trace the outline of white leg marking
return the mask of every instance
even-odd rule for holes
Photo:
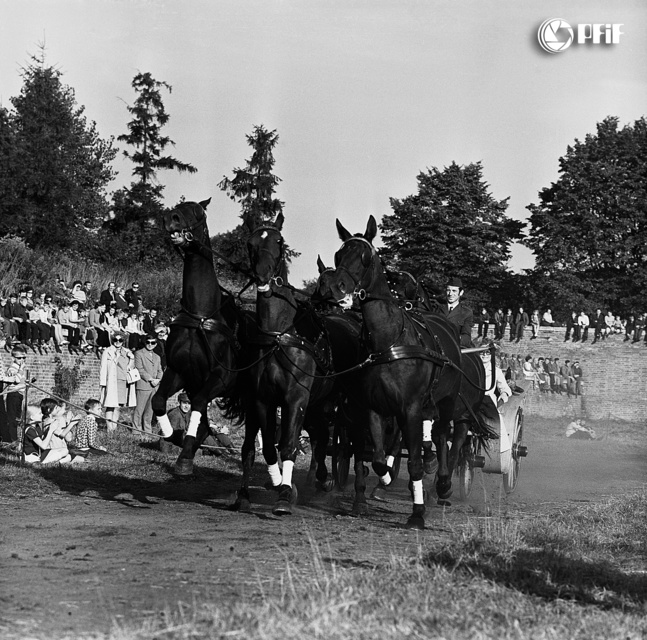
[[[423,420],[423,442],[427,442],[432,440],[432,424],[433,424],[431,420]]]
[[[273,465],[268,465],[268,470],[272,484],[275,487],[281,484],[282,477],[280,469],[278,463],[271,464]]]
[[[389,473],[384,474],[386,475],[380,477],[380,483],[386,486],[388,486],[391,482],[391,477]]]
[[[170,437],[173,433],[173,429],[166,413],[163,415],[158,417],[157,419],[162,435],[166,438]]]
[[[417,481],[413,481],[413,492],[414,504],[419,505],[424,504],[423,489],[423,483],[421,479]]]
[[[387,467],[392,468],[394,463],[395,457],[392,455],[390,455],[386,457],[386,463]]]
[[[292,475],[294,464],[294,462],[288,460],[283,463],[282,476],[282,480],[281,484],[284,485],[291,486],[292,482]]]
[[[195,437],[197,433],[198,427],[200,423],[201,417],[201,413],[196,411],[192,411],[186,436],[190,436]]]

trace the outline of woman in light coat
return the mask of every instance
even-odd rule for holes
[[[101,358],[100,373],[100,399],[106,410],[107,429],[110,433],[115,431],[119,420],[120,408],[124,406],[132,407],[136,406],[136,392],[134,383],[128,383],[128,371],[135,369],[133,353],[124,346],[124,334],[118,332],[113,335],[112,340],[113,344],[104,350]]]

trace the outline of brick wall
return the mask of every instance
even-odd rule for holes
[[[584,343],[564,342],[565,328],[541,328],[537,339],[530,340],[531,332],[528,328],[521,343],[509,342],[506,337],[501,343],[501,351],[521,355],[522,360],[528,355],[535,357],[559,357],[561,362],[578,359],[583,371],[584,397],[569,400],[566,396],[546,395],[530,390],[525,407],[527,415],[539,415],[543,417],[587,417],[594,420],[603,419],[617,419],[643,422],[647,413],[647,346],[642,342],[636,345],[624,341],[624,335],[612,336],[593,345],[593,330],[589,331],[589,339]]]
[[[519,344],[504,340],[501,344],[502,351],[521,355],[522,359],[527,355],[559,357],[561,361],[579,359],[583,372],[585,397],[570,399],[565,396],[544,395],[529,388],[525,408],[526,414],[552,418],[568,418],[584,416],[594,419],[618,419],[630,421],[643,421],[647,412],[647,345],[641,343],[635,346],[623,342],[623,336],[615,336],[592,346],[592,331],[586,343],[564,343],[564,329],[553,329],[541,327],[538,339],[530,340],[530,329]],[[92,353],[81,357],[65,353],[59,355],[64,366],[72,367],[77,359],[81,359],[81,370],[86,374],[79,390],[72,399],[73,403],[82,405],[87,398],[99,396],[99,361]],[[54,384],[54,354],[40,356],[29,352],[26,366],[37,380],[36,385],[46,392],[31,389],[29,402],[37,402],[51,391]],[[4,351],[1,356],[3,365],[8,365],[11,359]]]

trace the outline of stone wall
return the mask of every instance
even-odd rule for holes
[[[618,419],[636,422],[644,422],[647,412],[647,346],[643,343],[636,345],[623,342],[623,336],[614,336],[593,346],[592,333],[586,343],[564,343],[564,329],[551,329],[541,327],[538,339],[530,340],[530,329],[519,343],[504,340],[501,344],[502,351],[521,355],[522,359],[527,355],[559,357],[561,361],[579,359],[583,372],[584,396],[576,399],[552,394],[545,395],[529,388],[525,408],[526,414],[559,419],[583,416],[593,419]],[[64,353],[58,355],[64,366],[71,367],[79,360],[84,377],[80,389],[71,400],[81,406],[89,397],[99,397],[99,362],[95,355],[75,356]],[[37,402],[45,395],[50,393],[54,384],[55,354],[40,355],[29,352],[26,365],[32,376],[37,378],[36,386],[45,391],[31,389],[29,397],[29,402]],[[1,360],[6,367],[11,360],[10,355],[2,351]]]

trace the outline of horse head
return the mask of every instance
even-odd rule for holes
[[[349,295],[356,296],[361,300],[365,299],[371,288],[386,284],[381,264],[378,258],[376,250],[372,243],[377,233],[377,225],[375,219],[371,214],[368,221],[365,233],[352,235],[337,219],[336,223],[340,239],[344,242],[335,255],[335,277],[332,282],[331,289],[335,300],[339,302]]]
[[[273,224],[265,224],[256,228],[248,238],[247,245],[252,273],[259,292],[269,292],[272,283],[282,286],[285,277],[286,267],[284,249],[284,240],[281,233],[284,220],[283,214],[280,212]]]
[[[209,241],[209,234],[206,221],[206,208],[211,200],[210,198],[199,203],[195,202],[183,202],[179,204],[174,208],[163,215],[163,220],[164,226],[174,246],[186,249],[195,243],[202,245]]]

